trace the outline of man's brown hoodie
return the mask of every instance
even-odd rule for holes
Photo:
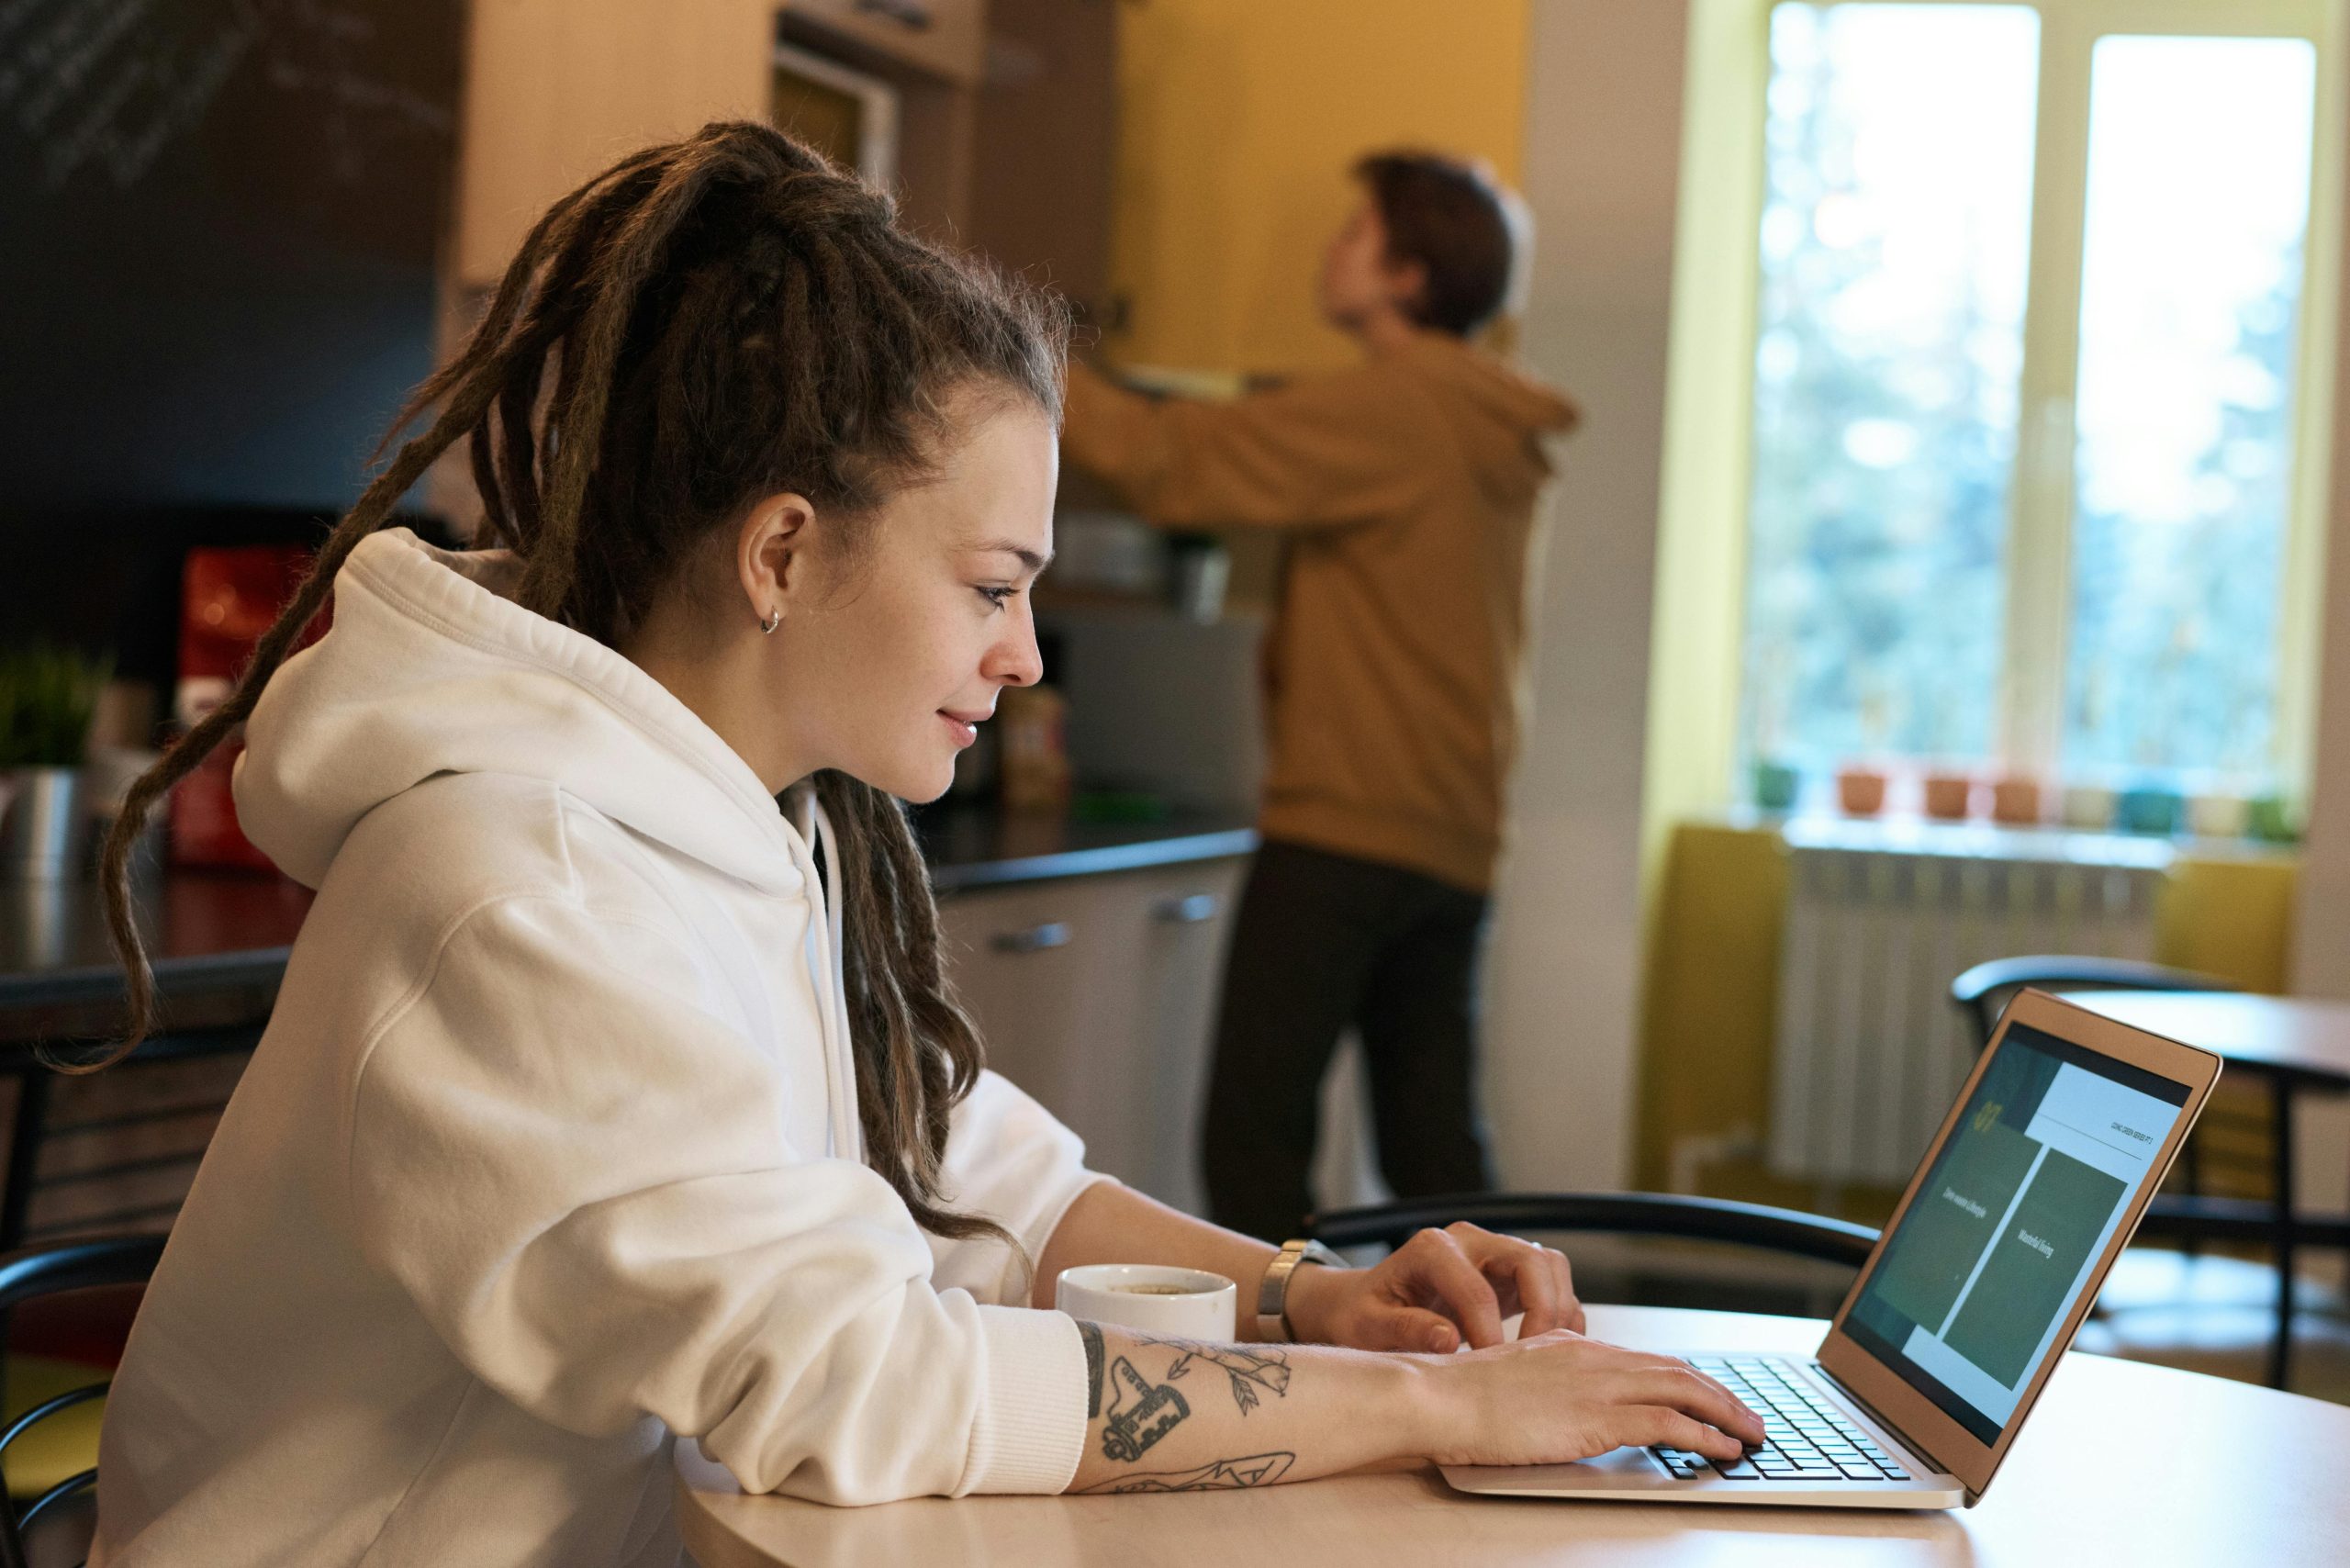
[[[1416,870],[1472,891],[1489,889],[1500,846],[1503,796],[1522,722],[1526,576],[1539,489],[1550,472],[1540,436],[1572,427],[1579,415],[1571,401],[1449,335],[1425,331],[1349,370],[1225,403],[1146,399],[1080,368],[1071,373],[1064,440],[1069,459],[1113,485],[1151,522],[1170,527],[1295,530],[1271,642],[1269,774],[1259,825],[1267,837]]]

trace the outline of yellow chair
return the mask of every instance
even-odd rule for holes
[[[20,1356],[7,1361],[6,1426],[0,1429],[0,1474],[6,1481],[7,1505],[0,1509],[0,1568],[28,1568],[27,1540],[36,1529],[62,1529],[68,1506],[82,1500],[84,1512],[95,1503],[96,1437],[106,1381],[92,1379],[89,1365],[55,1357]],[[28,1249],[0,1258],[0,1316],[13,1319],[17,1309],[29,1302],[70,1292],[142,1282],[150,1277],[164,1244],[162,1236],[134,1236],[59,1243]]]

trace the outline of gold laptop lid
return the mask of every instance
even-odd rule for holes
[[[2128,1027],[2039,992],[2023,991],[2010,1006],[1837,1317],[1820,1363],[1967,1486],[1970,1501],[1982,1492],[2176,1154],[2220,1070],[2217,1056]]]

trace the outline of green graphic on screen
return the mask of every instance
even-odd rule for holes
[[[2058,1330],[2134,1192],[2152,1182],[2160,1151],[2187,1099],[2186,1088],[2018,1025],[1988,1063],[1845,1323],[1845,1329],[1985,1442],[1995,1439],[2041,1359],[2055,1348]]]
[[[2020,1378],[2050,1322],[2060,1314],[2083,1265],[2087,1261],[2109,1215],[2120,1206],[2127,1189],[2121,1181],[2053,1149],[2049,1151],[1945,1338],[1949,1346],[2000,1382],[2011,1385]]]
[[[2041,1146],[1996,1119],[1986,1128],[1964,1127],[1954,1137],[1879,1270],[1874,1294],[1911,1322],[1939,1326],[1947,1318],[1969,1276],[2032,1165]]]

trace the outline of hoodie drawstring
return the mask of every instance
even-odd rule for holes
[[[807,962],[819,1000],[828,1095],[828,1155],[860,1161],[863,1158],[861,1126],[856,1114],[854,1065],[850,1058],[850,1026],[845,1005],[843,911],[840,883],[845,874],[834,831],[812,788],[801,792],[792,854],[813,898],[817,900],[823,918],[809,922]],[[821,845],[831,882],[819,873],[811,845]]]

